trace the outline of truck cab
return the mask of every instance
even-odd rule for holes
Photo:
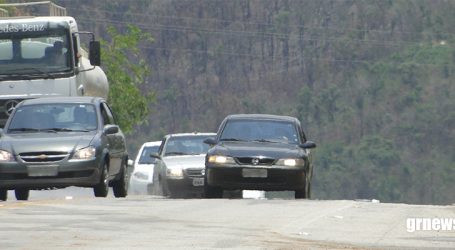
[[[108,98],[108,84],[106,76],[99,66],[100,62],[100,49],[99,42],[94,41],[93,33],[85,32],[79,32],[76,21],[72,16],[48,16],[28,17],[9,17],[0,19],[0,127],[4,126],[9,115],[17,104],[23,100],[48,96],[82,96],[87,95]],[[88,54],[82,49],[80,35],[87,34],[92,36]]]

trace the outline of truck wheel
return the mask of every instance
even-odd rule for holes
[[[123,161],[121,168],[119,179],[114,182],[113,185],[113,189],[114,195],[116,198],[125,197],[127,196],[128,188],[128,176],[125,162]]]
[[[28,200],[29,196],[29,189],[23,188],[19,188],[21,189],[15,189],[15,196],[17,200]]]
[[[0,189],[0,201],[5,201],[7,200],[8,190],[6,189]]]
[[[107,197],[109,188],[108,177],[108,171],[107,169],[108,167],[106,163],[104,163],[103,168],[101,174],[99,183],[94,186],[94,193],[95,197]]]

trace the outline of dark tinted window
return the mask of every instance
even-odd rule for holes
[[[220,137],[220,140],[236,140],[245,141],[264,140],[276,142],[281,142],[294,144],[298,144],[299,142],[298,132],[294,123],[285,121],[265,120],[228,120],[224,128]]]

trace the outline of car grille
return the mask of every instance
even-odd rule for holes
[[[263,158],[245,157],[238,157],[236,159],[239,164],[252,165],[272,165],[275,161],[275,159],[271,158]]]
[[[188,177],[203,177],[203,174],[202,173],[204,169],[186,169],[186,174],[187,172]]]
[[[55,162],[60,161],[64,159],[69,155],[68,152],[29,152],[27,153],[23,153],[19,154],[20,159],[21,159],[25,162],[32,162],[30,163],[37,162]]]

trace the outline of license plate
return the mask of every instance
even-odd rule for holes
[[[58,174],[58,166],[50,165],[35,165],[31,166],[27,166],[28,177],[29,176],[33,177],[50,176],[57,176]]]
[[[247,178],[267,178],[268,174],[267,169],[242,169],[242,177]]]
[[[193,181],[193,186],[203,186],[204,184],[204,178],[194,178]]]

